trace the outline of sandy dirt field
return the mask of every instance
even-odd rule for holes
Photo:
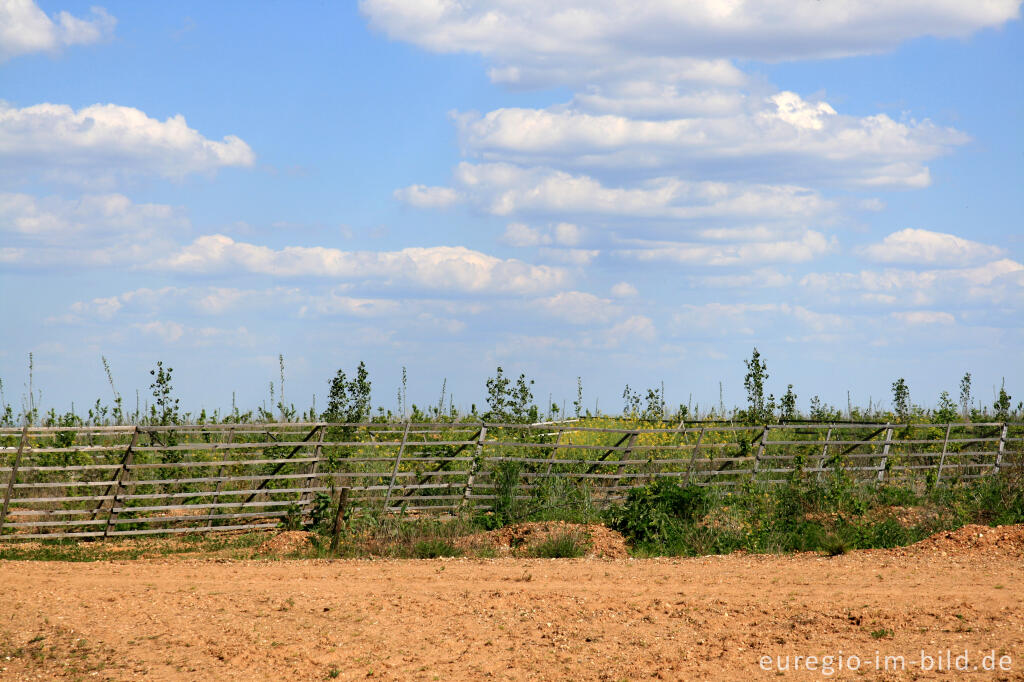
[[[734,555],[691,559],[452,559],[385,561],[237,561],[170,558],[90,563],[0,562],[0,679],[170,680],[331,679],[552,679],[843,679],[1024,679],[1024,566],[1020,527],[999,529],[969,528],[910,548],[853,552],[832,558],[815,555],[765,556]]]

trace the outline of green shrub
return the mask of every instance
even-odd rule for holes
[[[689,485],[684,487],[669,479],[658,479],[646,486],[630,490],[624,505],[610,508],[607,515],[608,525],[623,534],[630,541],[637,544],[666,541],[679,530],[681,524],[692,522],[704,516],[710,507],[706,491],[698,486]]]

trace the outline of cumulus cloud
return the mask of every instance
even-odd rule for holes
[[[622,308],[608,299],[601,298],[592,294],[578,291],[565,291],[550,297],[537,299],[533,302],[547,315],[576,324],[584,324],[607,323],[622,314]]]
[[[56,196],[38,197],[21,193],[0,193],[0,230],[40,241],[56,242],[85,237],[94,240],[101,237],[119,237],[160,232],[170,235],[188,230],[189,222],[180,209],[160,204],[137,204],[122,194],[85,195],[73,201]]]
[[[161,121],[150,117],[138,109],[112,104],[96,104],[76,111],[68,105],[44,103],[20,109],[0,101],[0,164],[23,175],[27,172],[37,172],[48,178],[83,184],[109,182],[120,177],[147,174],[179,179],[193,173],[212,173],[225,166],[252,166],[256,158],[249,146],[237,136],[227,135],[220,141],[210,140],[188,126],[184,117],[180,114]]]
[[[535,227],[522,223],[512,223],[508,224],[501,240],[510,246],[525,247],[556,244],[560,246],[573,247],[579,245],[584,235],[584,230],[577,225],[571,223],[561,222],[546,228]]]
[[[220,234],[204,236],[155,263],[154,267],[173,271],[213,273],[247,272],[282,277],[324,277],[340,279],[375,279],[387,281],[402,281],[427,288],[477,292],[532,293],[555,289],[567,280],[567,274],[560,268],[530,265],[514,259],[501,259],[462,247],[409,248],[392,252],[348,252],[326,247],[287,247],[279,249],[237,241]]]
[[[634,315],[614,325],[603,333],[605,347],[613,348],[635,342],[648,342],[656,339],[657,333],[653,320],[643,315]]]
[[[907,311],[903,312],[895,312],[891,314],[891,318],[908,325],[951,325],[956,323],[955,317],[951,313],[936,311]]]
[[[1020,0],[889,0],[885,2],[793,2],[789,0],[694,0],[684,3],[662,0],[645,3],[642,10],[626,3],[568,0],[554,4],[540,0],[463,1],[360,0],[360,8],[372,26],[391,37],[437,52],[471,52],[492,60],[491,78],[496,81],[532,85],[556,84],[571,85],[656,71],[669,78],[723,82],[737,77],[727,58],[774,60],[838,57],[887,51],[910,39],[922,36],[963,37],[985,27],[995,27],[1019,16]]]
[[[68,308],[69,313],[53,320],[69,323],[80,323],[98,320],[109,320],[116,316],[147,317],[164,314],[214,316],[264,309],[268,306],[291,306],[296,309],[309,298],[298,289],[281,287],[258,289],[242,289],[231,287],[205,286],[168,286],[157,288],[141,287],[115,295],[74,302]]]
[[[657,120],[689,116],[724,116],[740,113],[746,104],[747,98],[741,91],[724,88],[712,88],[688,87],[674,83],[664,83],[648,80],[635,80],[631,81],[589,86],[583,91],[575,93],[568,107],[562,107],[573,111]]]
[[[960,305],[971,302],[1002,303],[1024,305],[1024,264],[1005,258],[974,267],[937,269],[920,271],[892,268],[881,270],[864,270],[854,273],[810,273],[801,279],[800,284],[808,294],[829,297],[833,300],[890,306],[899,305],[931,305],[941,302],[955,303]]]
[[[117,296],[109,297],[95,298],[87,302],[75,302],[70,306],[70,310],[76,315],[93,317],[104,320],[109,320],[123,308],[123,304]]]
[[[179,339],[186,329],[180,322],[163,322],[162,318],[171,317],[178,319],[242,316],[250,321],[266,316],[272,318],[313,318],[334,317],[387,319],[389,326],[437,328],[452,333],[460,332],[466,325],[456,316],[477,315],[484,309],[480,304],[440,299],[414,298],[357,297],[349,295],[347,284],[320,290],[310,288],[280,287],[246,289],[233,287],[203,286],[140,288],[109,296],[73,302],[65,314],[49,318],[48,322],[80,325],[108,321],[116,317],[121,318],[120,326],[127,324],[137,329],[169,339]]]
[[[8,262],[25,267],[43,267],[61,264],[81,266],[100,266],[116,264],[126,268],[144,262],[174,246],[176,239],[190,230],[190,222],[179,208],[160,204],[137,204],[121,194],[86,195],[74,200],[53,196],[38,197],[21,193],[0,193],[0,232],[8,243],[16,244],[8,254]]]
[[[223,346],[255,346],[261,339],[260,335],[251,333],[246,326],[230,328],[206,326],[197,327],[169,320],[154,320],[146,322],[136,323],[131,326],[145,336],[151,337],[167,345],[181,345],[189,347]]]
[[[117,21],[101,7],[91,7],[91,18],[85,19],[76,17],[65,11],[61,11],[52,19],[43,12],[33,0],[0,0],[0,63],[16,56],[37,52],[55,53],[65,46],[94,44],[109,39],[112,35]]]
[[[612,295],[618,298],[630,298],[635,296],[639,293],[636,287],[627,282],[619,282],[612,286],[611,291]]]
[[[793,263],[809,261],[833,249],[837,242],[814,230],[807,230],[800,238],[791,240],[756,242],[745,242],[729,244],[708,244],[692,242],[669,242],[653,243],[643,248],[626,249],[618,250],[618,254],[643,261],[670,261],[695,265],[726,266],[771,262],[786,262]]]
[[[593,177],[542,167],[527,168],[507,163],[474,164],[462,161],[456,169],[455,177],[459,190],[481,209],[495,215],[505,216],[518,214],[591,215],[648,218],[692,219],[727,217],[770,219],[805,218],[825,213],[835,206],[813,191],[800,186],[710,182],[691,182],[672,177],[657,178],[626,187],[609,187]]]
[[[884,238],[882,242],[865,247],[862,252],[869,260],[885,263],[903,263],[923,265],[963,265],[996,259],[1005,253],[1004,249],[961,238],[951,234],[935,232],[921,229],[905,229],[893,233]]]
[[[532,227],[523,223],[509,223],[507,226],[502,238],[503,242],[511,246],[518,247],[523,247],[538,246],[544,244],[550,244],[552,240],[550,235],[540,229]]]
[[[753,271],[746,271],[721,275],[709,275],[689,278],[691,282],[698,286],[719,289],[744,288],[778,288],[786,286],[792,283],[792,277],[770,268],[759,268]]]
[[[564,248],[543,247],[538,251],[538,255],[544,260],[572,265],[581,266],[587,265],[600,255],[600,250],[594,249]]]
[[[562,107],[543,109],[501,108],[482,115],[471,112],[454,117],[463,151],[483,159],[513,161],[525,165],[560,165],[584,170],[634,168],[649,172],[693,173],[700,170],[746,174],[759,167],[770,167],[771,177],[820,181],[828,180],[847,185],[923,187],[931,182],[925,162],[968,140],[965,134],[924,121],[897,122],[884,114],[863,117],[841,116],[825,101],[807,101],[793,92],[781,92],[764,99],[746,102],[745,110],[727,115],[653,120],[637,119],[618,114],[594,114]]]
[[[803,306],[784,303],[725,303],[714,302],[705,304],[685,304],[673,316],[673,326],[680,333],[693,334],[696,330],[706,335],[723,336],[734,334],[751,335],[781,321],[788,325],[797,324],[802,328],[817,333],[823,333],[843,328],[847,324],[839,314],[817,312]]]
[[[181,339],[185,333],[185,327],[178,323],[171,321],[151,321],[133,325],[137,330],[146,335],[156,337],[165,343],[173,343]]]
[[[459,202],[459,194],[450,188],[442,187],[430,187],[422,185],[413,185],[408,187],[395,190],[394,197],[400,201],[419,208],[444,208]]]

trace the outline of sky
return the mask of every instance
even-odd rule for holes
[[[393,410],[405,366],[410,403],[436,403],[443,384],[460,408],[484,404],[486,380],[498,368],[533,378],[536,401],[572,402],[580,376],[588,408],[620,411],[624,384],[641,391],[664,384],[668,404],[716,404],[743,405],[744,361],[756,346],[768,365],[767,390],[778,396],[792,383],[804,410],[813,394],[835,405],[889,404],[892,381],[904,376],[915,404],[932,405],[968,371],[982,402],[1003,379],[1016,404],[1024,389],[1024,45],[1020,0],[650,0],[641,5],[607,0],[365,0],[349,2],[96,2],[0,0],[0,373],[7,402],[19,408],[28,390],[30,352],[42,404],[62,410],[112,398],[102,357],[127,403],[145,399],[156,361],[174,367],[175,389],[188,410],[256,406],[281,392],[279,358],[285,360],[285,401],[323,408],[330,376],[366,361],[377,404]]]

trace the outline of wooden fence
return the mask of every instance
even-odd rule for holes
[[[570,422],[534,425],[474,423],[405,423],[314,423],[242,424],[0,429],[0,480],[4,480],[0,530],[9,539],[80,538],[272,528],[288,517],[303,519],[325,514],[337,490],[348,488],[350,508],[421,514],[485,511],[508,501],[551,506],[582,496],[598,507],[621,501],[630,489],[661,477],[708,486],[771,485],[790,480],[794,473],[819,479],[837,472],[868,484],[945,485],[1020,467],[1024,453],[1024,423],[931,424],[795,424],[752,426],[683,424],[670,428],[593,428]]]

